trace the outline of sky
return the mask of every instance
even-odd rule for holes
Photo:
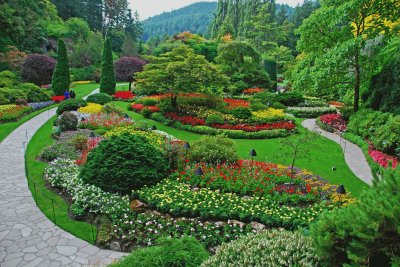
[[[137,10],[139,14],[141,20],[145,19],[152,16],[157,15],[163,12],[169,11],[183,7],[196,2],[206,1],[209,2],[213,2],[216,0],[129,0],[131,9],[133,10]],[[303,2],[303,0],[276,0],[276,3],[280,3],[287,4],[294,7],[298,4]]]

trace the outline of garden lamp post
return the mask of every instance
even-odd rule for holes
[[[341,202],[341,196],[345,194],[346,194],[346,192],[345,188],[343,184],[339,185],[339,186],[336,191],[339,195],[339,205]]]
[[[204,174],[201,168],[199,167],[195,170],[195,174],[199,176],[205,175]]]
[[[251,156],[252,160],[252,164],[253,166],[254,157],[257,156],[256,150],[254,149],[252,149],[249,154]]]

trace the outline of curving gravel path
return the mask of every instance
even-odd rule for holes
[[[0,143],[0,267],[22,266],[26,267],[33,266],[45,267],[50,266],[105,266],[124,255],[123,253],[100,249],[68,233],[52,223],[41,211],[36,205],[28,186],[25,174],[24,155],[24,142],[26,145],[36,131],[55,114],[56,108],[44,112],[23,124],[13,132]]]
[[[372,185],[373,176],[369,165],[366,160],[365,156],[363,152],[359,147],[336,134],[327,132],[318,127],[315,119],[307,119],[302,122],[302,126],[308,129],[308,130],[316,132],[321,135],[337,143],[341,146],[344,153],[345,160],[347,164],[353,173],[360,179],[369,185]]]

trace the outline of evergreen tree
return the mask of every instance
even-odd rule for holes
[[[113,60],[112,53],[112,46],[111,39],[109,38],[108,37],[104,44],[102,62],[102,67],[100,83],[100,92],[102,93],[106,93],[110,95],[114,95],[116,88],[116,81],[115,77]]]
[[[137,55],[138,51],[138,49],[134,41],[131,36],[127,34],[126,36],[125,34],[125,38],[121,48],[121,55],[124,56],[132,56]]]
[[[52,89],[55,95],[62,95],[65,90],[69,89],[70,81],[69,67],[67,51],[65,43],[63,39],[59,39],[58,44],[57,59],[57,63],[53,74],[52,81]]]

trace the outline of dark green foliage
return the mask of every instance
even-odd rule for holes
[[[272,103],[271,107],[275,109],[286,109],[287,107],[281,103],[279,102],[276,102]]]
[[[277,87],[277,62],[273,60],[264,60],[264,67],[269,76],[271,80],[274,85],[274,88],[270,88],[274,91],[276,91]]]
[[[95,103],[103,105],[107,103],[112,102],[112,97],[110,95],[103,93],[96,93],[98,94],[94,94],[87,97],[86,101],[90,103]]]
[[[400,150],[400,115],[396,116],[390,117],[376,132],[375,135],[372,139],[374,145],[377,149],[385,152],[392,155],[396,155]]]
[[[144,118],[150,118],[152,112],[147,108],[143,108],[145,109],[142,109],[141,114]]]
[[[174,10],[170,12],[166,12],[143,21],[143,35],[144,41],[156,37],[161,37],[165,35],[172,35],[186,31],[192,31],[190,32],[205,35],[209,25],[212,20],[214,11],[216,10],[217,4],[213,2],[201,2],[199,3],[195,3],[179,9]]]
[[[351,116],[348,125],[347,131],[362,137],[366,139],[369,139],[374,136],[377,131],[380,127],[386,123],[391,115],[388,113],[383,113],[378,111],[374,111],[370,109],[365,109],[358,112]]]
[[[36,88],[32,88],[28,91],[27,96],[27,98],[28,102],[32,103],[37,102],[43,102],[48,101],[50,100],[50,96],[49,92],[46,91],[37,87]]]
[[[96,72],[98,69],[94,66],[88,66],[90,67],[76,68],[71,68],[70,70],[71,76],[71,80],[74,81],[90,81],[95,80]]]
[[[264,110],[268,108],[268,106],[263,104],[259,101],[252,101],[250,104],[250,108],[253,112],[254,111]]]
[[[69,131],[73,131],[77,129],[78,121],[77,117],[73,114],[70,112],[64,112],[61,116],[59,120],[58,124],[62,132]]]
[[[149,143],[143,138],[128,134],[122,134],[124,135],[111,137],[109,140],[102,141],[99,146],[90,152],[87,159],[87,163],[83,167],[80,173],[80,178],[86,183],[92,184],[97,186],[108,192],[119,192],[129,194],[132,190],[141,188],[145,185],[154,185],[162,179],[167,177],[168,167],[167,163],[162,154],[162,152]]]
[[[211,164],[216,164],[226,162],[235,162],[238,158],[236,143],[230,139],[220,136],[202,136],[201,138],[193,143],[190,156],[191,160],[195,162],[203,162]]]
[[[160,107],[160,112],[164,113],[169,112],[174,110],[173,105],[172,107],[171,99],[167,98],[164,98],[163,100],[162,98],[158,105],[159,109]]]
[[[322,215],[320,219],[311,227],[311,235],[314,239],[318,254],[325,262],[329,266],[342,266],[346,264],[350,266],[396,266],[399,264],[400,250],[399,242],[400,238],[400,207],[398,204],[400,201],[400,170],[391,170],[390,168],[383,172],[383,179],[376,183],[372,189],[365,191],[356,203],[345,208],[336,210]]]
[[[157,100],[153,99],[149,98],[151,99],[146,99],[142,101],[142,104],[145,106],[153,106],[157,104],[158,102]]]
[[[21,91],[16,89],[2,88],[0,88],[0,104],[11,104],[15,103],[16,99],[22,98],[26,98],[26,94],[25,94]]]
[[[304,100],[303,96],[301,93],[297,92],[284,92],[286,93],[281,93],[277,95],[277,101],[281,103],[286,106],[295,106],[303,102]]]
[[[278,95],[274,93],[266,91],[263,92],[259,93],[258,93],[254,95],[251,99],[260,101],[264,104],[268,105],[269,102],[269,106],[270,105],[275,102],[279,102],[278,99]]]
[[[180,239],[163,238],[159,240],[157,246],[135,250],[129,255],[123,258],[117,263],[110,265],[113,267],[123,267],[127,266],[144,267],[199,267],[203,261],[207,259],[209,255],[201,243],[194,238],[190,237],[184,237]]]
[[[213,115],[208,116],[206,120],[206,124],[209,125],[218,124],[222,124],[224,123],[224,119],[220,116],[216,114],[211,114]]]
[[[16,85],[20,83],[20,80],[16,73],[13,72],[8,70],[6,70],[1,72],[0,73],[0,88],[3,87],[13,88]]]
[[[79,109],[79,108],[87,105],[87,103],[85,100],[79,99],[70,99],[60,103],[57,110],[57,114],[60,115],[64,112],[67,111],[75,111]]]
[[[63,95],[63,94],[69,87],[70,83],[69,64],[67,51],[65,43],[63,39],[59,39],[58,44],[57,59],[57,63],[53,74],[52,83],[52,89],[55,95],[60,96],[58,95]]]
[[[247,120],[251,118],[252,117],[252,113],[251,113],[250,109],[242,107],[241,107],[234,109],[232,112],[233,116],[234,116],[238,119]]]
[[[400,53],[395,60],[385,66],[380,73],[373,77],[369,90],[365,95],[366,101],[366,106],[371,108],[375,110],[379,110],[385,112],[391,112],[395,113],[400,114]]]
[[[116,82],[115,77],[113,60],[112,55],[112,48],[111,39],[109,38],[105,41],[104,46],[102,60],[102,66],[100,84],[100,92],[102,93],[106,93],[110,95],[111,95],[115,94],[116,86]]]

